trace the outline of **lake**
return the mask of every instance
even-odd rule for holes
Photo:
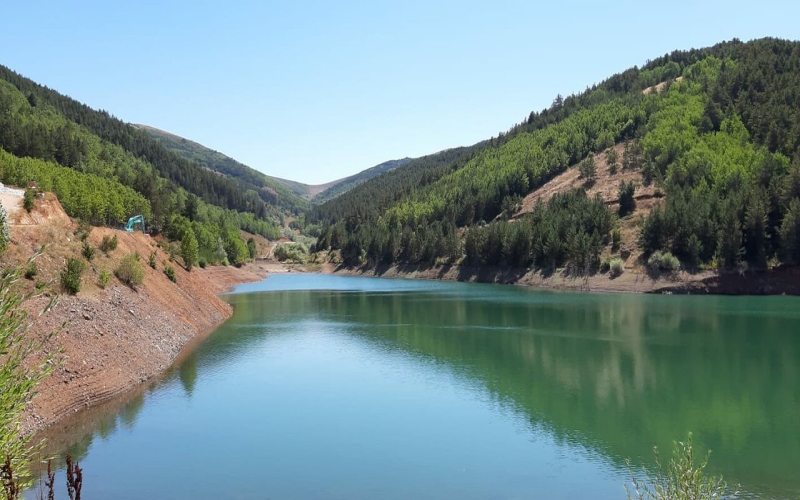
[[[667,458],[673,442],[693,433],[696,449],[713,451],[708,470],[740,485],[748,498],[800,498],[800,299],[789,297],[662,296],[546,292],[507,286],[443,282],[290,274],[239,287],[225,298],[235,307],[233,317],[179,360],[164,377],[135,394],[81,414],[49,432],[53,451],[73,453],[84,469],[84,498],[150,498],[393,499],[426,498],[494,499],[563,498],[624,499],[629,459],[635,472],[653,464],[653,445]],[[56,482],[63,495],[63,474]]]

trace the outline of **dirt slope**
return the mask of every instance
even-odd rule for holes
[[[177,274],[177,283],[172,283],[162,271],[169,258],[149,236],[106,228],[93,228],[87,240],[95,249],[104,236],[116,236],[120,244],[108,257],[98,250],[83,277],[81,292],[76,296],[61,295],[58,306],[34,322],[32,333],[41,336],[58,329],[66,321],[66,326],[45,348],[50,353],[61,351],[61,364],[38,386],[38,393],[25,413],[24,430],[38,430],[75,411],[107,400],[162,372],[169,366],[187,342],[199,334],[212,330],[231,315],[231,307],[216,295],[234,284],[261,279],[264,275],[256,269],[217,268],[187,272],[177,262],[171,263]],[[48,194],[31,214],[18,210],[11,215],[12,245],[2,257],[3,266],[24,261],[40,247],[46,245],[44,253],[37,260],[38,273],[32,280],[21,283],[30,291],[38,284],[49,293],[60,293],[58,277],[68,258],[81,256],[81,243],[75,232],[77,226],[64,212],[57,199]],[[144,284],[134,291],[113,278],[105,290],[95,284],[101,269],[112,271],[123,255],[135,252],[139,253],[146,274]],[[42,297],[31,302],[31,313],[43,307],[49,299]],[[146,263],[151,252],[156,253],[157,269],[151,269]]]

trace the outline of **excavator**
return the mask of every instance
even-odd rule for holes
[[[142,232],[146,233],[144,217],[141,215],[137,215],[130,218],[125,226],[125,231],[133,233],[136,224],[140,224]]]

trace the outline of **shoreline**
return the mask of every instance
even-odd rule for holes
[[[720,274],[708,271],[693,274],[683,271],[676,273],[653,276],[636,269],[626,269],[625,273],[613,279],[606,273],[583,276],[571,275],[562,270],[547,274],[532,269],[480,268],[452,265],[425,266],[403,265],[352,268],[341,265],[329,272],[337,275],[470,282],[512,285],[544,290],[613,293],[679,294],[728,295],[800,295],[800,265],[759,272]]]
[[[249,264],[241,268],[225,267],[199,268],[178,278],[179,293],[162,294],[147,283],[137,291],[119,285],[89,297],[63,297],[55,308],[35,321],[32,330],[35,334],[44,335],[66,321],[66,327],[45,347],[48,353],[60,352],[61,363],[37,387],[36,393],[23,414],[21,429],[27,435],[42,433],[75,415],[79,422],[82,412],[116,400],[127,400],[129,394],[135,395],[167,373],[172,366],[203,341],[233,314],[232,307],[220,298],[221,294],[237,285],[261,280],[276,271],[269,266]]]

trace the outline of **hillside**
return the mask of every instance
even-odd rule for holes
[[[377,176],[408,164],[413,159],[409,158],[405,158],[397,160],[391,160],[367,169],[351,176],[329,183],[326,187],[313,197],[312,201],[316,203],[323,203],[349,191],[355,187]]]
[[[150,126],[137,124],[133,126],[144,131],[151,137],[159,142],[170,151],[206,169],[242,182],[251,189],[268,192],[277,197],[279,205],[297,214],[300,209],[308,208],[308,202],[321,203],[332,199],[350,190],[356,186],[376,176],[407,164],[411,159],[407,158],[385,162],[350,176],[319,185],[310,185],[295,181],[266,175],[223,154],[190,140]]]
[[[159,374],[170,365],[185,344],[199,334],[211,330],[230,316],[232,308],[216,295],[224,290],[222,283],[252,281],[262,277],[258,272],[230,267],[188,271],[175,264],[176,282],[169,280],[163,269],[170,264],[170,255],[151,236],[106,228],[92,228],[85,241],[91,248],[98,248],[103,238],[115,236],[118,240],[118,247],[107,254],[97,250],[80,280],[82,290],[76,295],[65,295],[59,287],[59,276],[68,258],[82,255],[80,226],[65,213],[58,199],[51,194],[37,201],[35,208],[29,213],[22,209],[22,198],[2,193],[2,202],[9,214],[11,243],[0,257],[0,264],[5,269],[25,261],[33,248],[44,246],[44,252],[36,260],[36,273],[18,284],[22,290],[38,290],[46,295],[61,294],[58,305],[48,313],[34,319],[32,332],[42,338],[66,322],[65,328],[45,345],[39,356],[58,352],[62,361],[56,370],[39,385],[38,394],[26,412],[24,426],[25,431],[39,429],[79,409],[105,401]],[[156,270],[143,263],[144,283],[133,289],[112,276],[105,288],[98,285],[101,272],[114,270],[124,256],[134,252],[146,258],[154,254]],[[28,303],[35,313],[49,301],[44,295]]]
[[[56,193],[67,214],[95,226],[119,227],[134,215],[143,215],[149,232],[164,235],[176,245],[183,240],[194,241],[198,248],[194,264],[242,263],[249,258],[246,244],[239,236],[240,230],[272,239],[280,237],[284,214],[299,212],[300,208],[281,202],[286,198],[236,179],[222,176],[171,152],[144,132],[113,117],[104,111],[98,111],[23,77],[0,65],[0,172],[2,182],[16,186],[28,186],[32,181],[41,190]]]
[[[270,177],[235,160],[221,153],[206,147],[198,143],[159,129],[145,125],[135,124],[134,127],[142,130],[169,150],[207,170],[215,172],[225,177],[235,179],[243,183],[249,189],[266,193],[277,200],[277,204],[285,209],[295,213],[308,207],[307,196],[302,190],[288,184],[281,179]]]
[[[534,114],[498,137],[442,161],[423,178],[413,178],[414,161],[310,211],[306,219],[320,235],[317,250],[333,250],[347,266],[374,270],[388,267],[456,265],[480,275],[483,269],[521,269],[544,275],[586,276],[605,275],[606,281],[630,272],[667,280],[676,277],[678,268],[700,277],[707,271],[764,271],[800,261],[800,111],[792,103],[800,102],[800,42],[766,39],[743,43],[735,40],[704,49],[674,52],[616,75],[578,95],[555,99],[551,107]],[[619,258],[623,265],[608,275],[608,262]],[[409,179],[390,189],[389,177]]]

